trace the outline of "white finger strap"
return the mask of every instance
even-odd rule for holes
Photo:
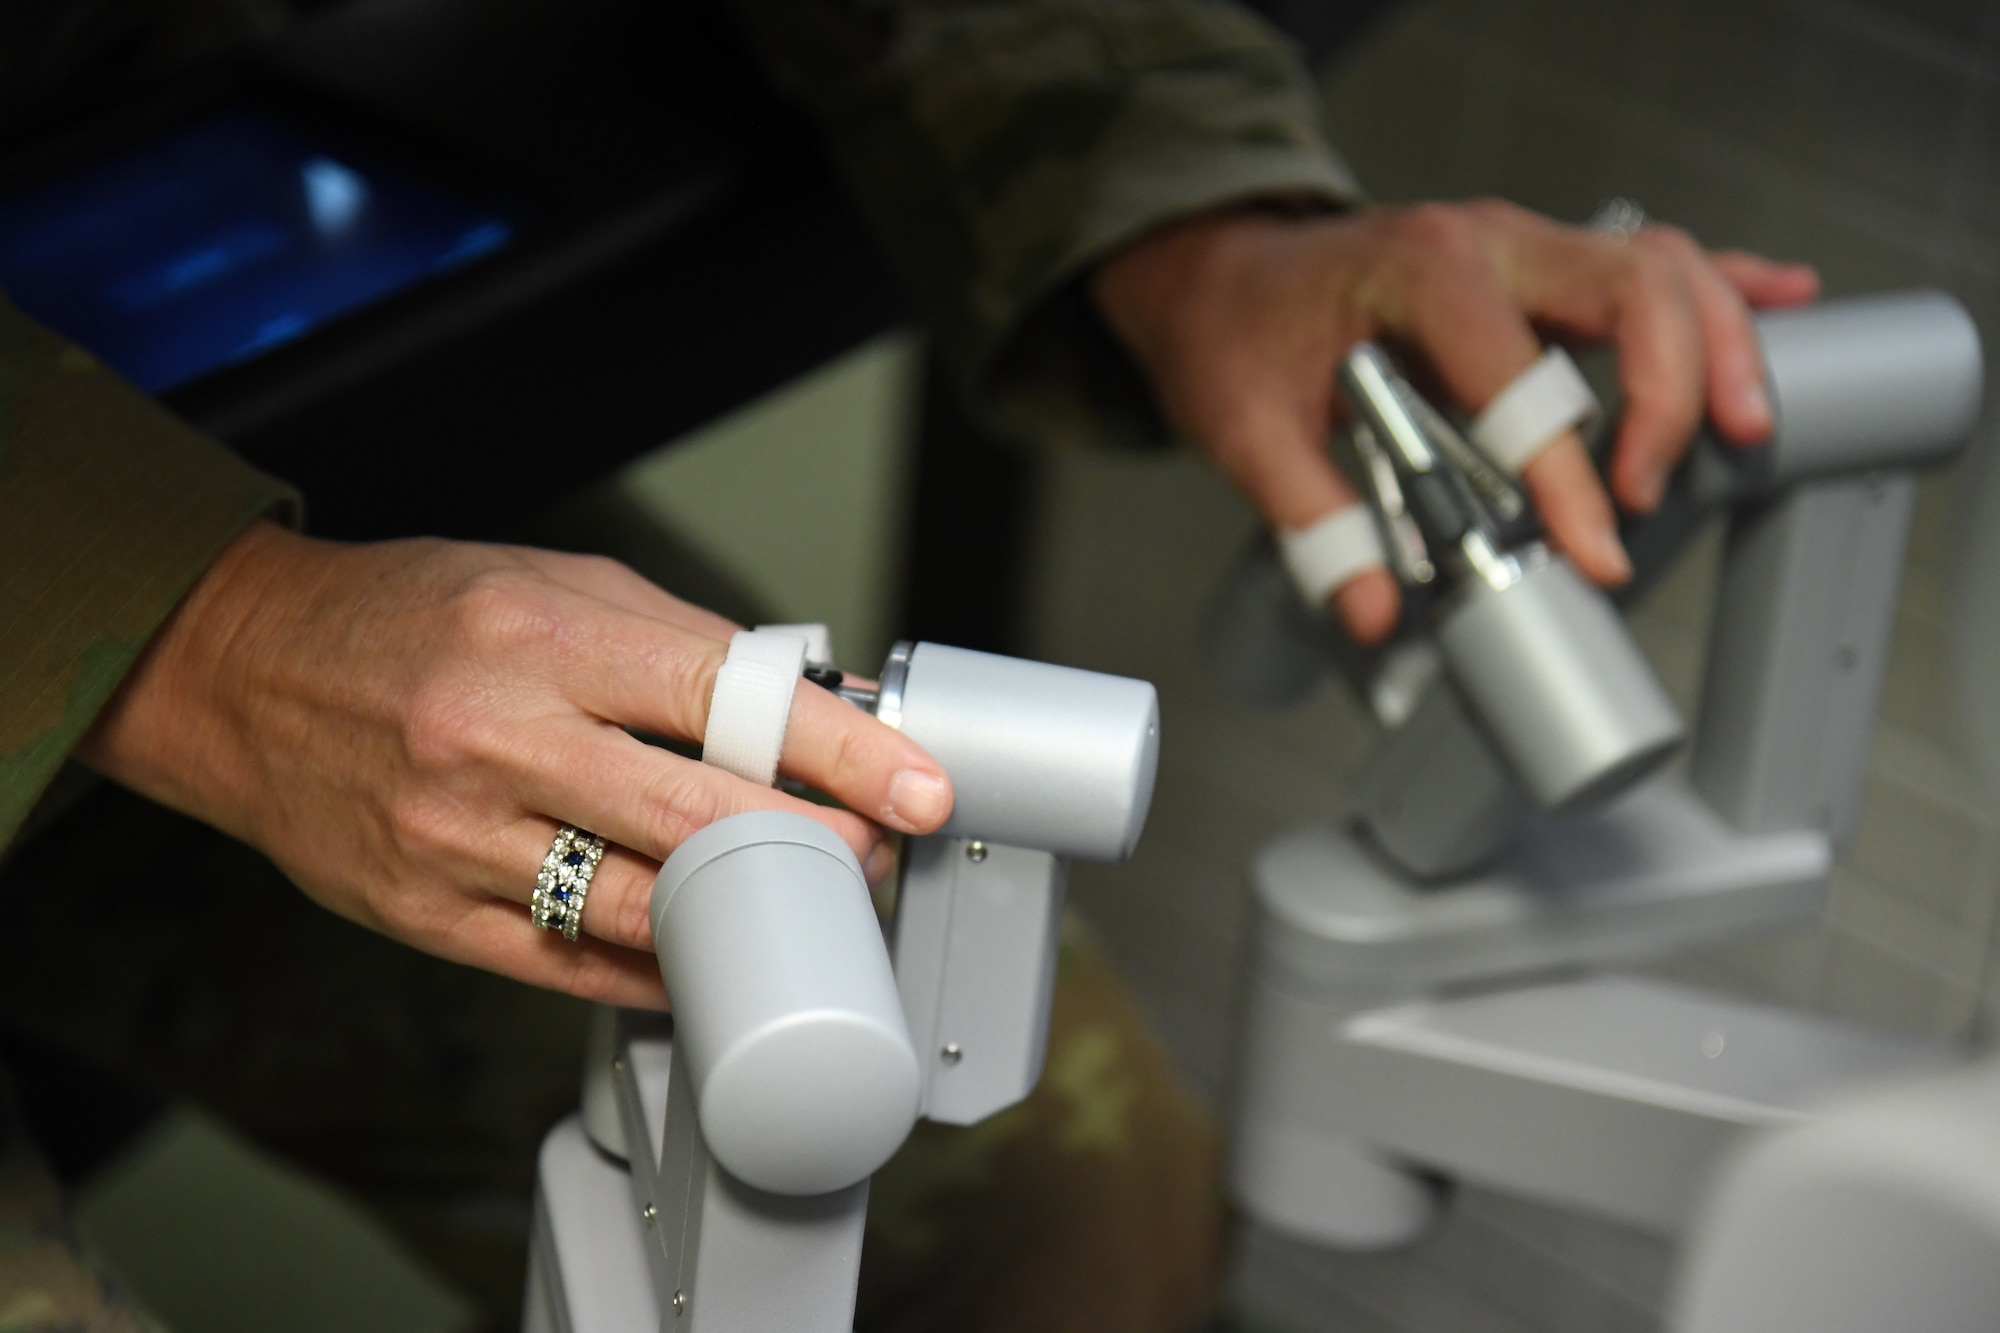
[[[726,659],[717,674],[704,737],[703,761],[766,787],[775,781],[794,693],[806,660],[808,643],[804,635],[789,631],[740,631],[732,637]]]
[[[1311,606],[1320,607],[1335,590],[1363,570],[1385,564],[1385,554],[1377,525],[1366,503],[1356,503],[1334,512],[1302,530],[1277,532],[1276,537],[1281,559],[1301,597]]]
[[[1565,350],[1550,347],[1539,359],[1508,384],[1473,422],[1468,432],[1471,440],[1493,463],[1518,476],[1531,460],[1564,431],[1594,424],[1602,413],[1600,402]]]
[[[832,649],[829,628],[825,623],[784,623],[759,625],[754,628],[760,633],[783,633],[796,635],[805,639],[807,644],[806,657],[807,663],[814,666],[830,666],[836,662]]]

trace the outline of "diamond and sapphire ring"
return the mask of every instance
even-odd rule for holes
[[[605,844],[601,837],[568,825],[558,829],[540,870],[530,905],[531,920],[539,929],[559,929],[566,940],[575,941],[578,937],[584,903],[591,879],[604,854]]]
[[[1642,207],[1628,198],[1616,197],[1603,202],[1585,225],[1610,240],[1621,243],[1630,241],[1649,225],[1650,219]]]

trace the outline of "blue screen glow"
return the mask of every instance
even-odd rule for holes
[[[0,285],[26,312],[78,342],[144,389],[162,392],[291,340],[332,318],[505,247],[514,238],[518,220],[466,203],[413,178],[347,161],[299,129],[271,115],[248,109],[224,113],[0,201]]]

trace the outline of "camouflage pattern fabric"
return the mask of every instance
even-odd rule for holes
[[[1009,434],[1058,444],[1157,440],[1163,433],[1134,370],[1093,318],[1079,286],[1092,263],[1151,228],[1213,207],[1267,201],[1341,206],[1359,195],[1327,140],[1314,87],[1284,40],[1224,0],[738,0],[745,23],[781,85],[816,117],[861,207],[897,259],[971,400]],[[0,935],[0,1017],[169,1095],[192,1097],[366,1201],[510,1328],[536,1139],[575,1096],[582,1014],[574,1002],[421,956],[317,911],[256,854],[115,791],[98,790],[53,823],[78,834],[15,847],[4,881],[11,927]],[[1207,1306],[1220,1252],[1214,1135],[1095,951],[1074,935],[1065,949],[1047,1077],[1030,1102],[971,1130],[923,1129],[878,1180],[860,1313],[867,1329],[1173,1330]],[[11,846],[71,750],[178,600],[233,536],[260,514],[297,519],[295,498],[0,301],[0,815],[0,847]],[[9,1117],[0,1151],[0,1333],[148,1326],[61,1226],[59,1200]],[[0,21],[0,123],[32,119],[36,80],[54,79],[64,59],[99,59],[104,15],[144,15],[131,32],[166,33],[150,16],[181,6],[215,17],[218,34],[279,12],[254,0],[31,0]]]
[[[1158,444],[1166,435],[1136,371],[1090,311],[1079,287],[1090,266],[1152,228],[1219,207],[1260,202],[1337,207],[1357,203],[1362,193],[1330,143],[1318,90],[1291,43],[1256,17],[1226,0],[735,0],[774,80],[815,118],[856,202],[905,279],[963,390],[983,421],[1012,437],[1040,445]]]
[[[33,805],[169,612],[231,539],[260,514],[298,516],[293,494],[183,424],[81,351],[0,303],[0,524],[0,848],[13,841]]]
[[[1317,90],[1289,45],[1268,26],[1225,0],[736,0],[776,81],[816,116],[861,208],[903,270],[971,402],[1010,434],[1051,443],[1159,440],[1162,430],[1132,367],[1091,314],[1078,286],[1092,263],[1148,230],[1209,208],[1261,200],[1352,202],[1359,194],[1324,134]],[[0,571],[0,846],[6,845],[155,628],[229,539],[259,513],[296,512],[294,497],[181,423],[1,300],[0,307]],[[221,0],[100,0],[82,14],[154,15],[145,31],[171,31],[160,13],[246,14],[268,7]],[[65,8],[36,0],[15,21],[38,33],[59,26]]]

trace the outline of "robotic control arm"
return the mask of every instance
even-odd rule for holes
[[[1535,818],[1599,808],[1659,770],[1685,740],[1684,724],[1605,596],[1546,549],[1511,480],[1480,457],[1375,347],[1360,347],[1342,369],[1342,387],[1353,408],[1352,459],[1410,603],[1405,632],[1387,651],[1362,655],[1340,641],[1316,610],[1298,607],[1267,547],[1238,564],[1209,621],[1207,650],[1223,675],[1245,696],[1275,703],[1298,698],[1333,665],[1351,677],[1385,729],[1360,797],[1359,822],[1397,870],[1426,882],[1459,877],[1496,859]],[[1749,451],[1698,438],[1657,514],[1627,521],[1623,535],[1638,571],[1626,598],[1651,585],[1714,514],[1729,514],[1730,537],[1693,760],[1693,784],[1708,806],[1746,833],[1814,826],[1843,841],[1856,808],[1907,530],[1915,471],[1962,448],[1980,408],[1983,364],[1978,334],[1960,304],[1943,293],[1916,291],[1761,314],[1756,321],[1778,425],[1772,441]]]
[[[1980,409],[1983,363],[1977,330],[1950,296],[1913,292],[1764,314],[1757,319],[1778,432],[1755,452],[1697,441],[1661,512],[1628,534],[1642,583],[1675,556],[1711,512],[1727,513],[1727,535],[1689,778],[1648,781],[1678,745],[1683,727],[1605,596],[1541,550],[1488,477],[1455,461],[1465,448],[1380,357],[1364,348],[1343,381],[1357,414],[1356,453],[1420,626],[1411,645],[1352,670],[1385,727],[1351,822],[1285,833],[1261,851],[1233,1097],[1232,1186],[1248,1212],[1270,1226],[1342,1246],[1394,1245],[1421,1233],[1436,1214],[1435,1173],[1461,1176],[1671,1232],[1686,1226],[1701,1183],[1743,1131],[1797,1121],[1831,1091],[1947,1064],[1950,1056],[1803,1015],[1595,970],[1811,924],[1859,805],[1919,468],[1961,448]],[[1290,591],[1249,563],[1235,577],[1236,605],[1210,627],[1231,675],[1281,697],[1324,669],[1331,646],[1269,600]]]
[[[1157,695],[1145,682],[923,643],[894,648],[876,689],[840,685],[840,694],[921,742],[952,776],[957,802],[945,828],[909,842],[887,945],[858,865],[840,839],[807,818],[762,811],[721,820],[688,839],[663,866],[650,904],[655,941],[675,1017],[620,1015],[589,1060],[583,1119],[599,1149],[627,1160],[644,1262],[631,1263],[631,1208],[611,1209],[582,1187],[611,1169],[576,1152],[577,1127],[559,1128],[545,1148],[529,1326],[573,1333],[652,1326],[681,1333],[844,1333],[851,1325],[869,1176],[896,1151],[919,1116],[969,1125],[1027,1096],[1042,1070],[1062,908],[1064,858],[1122,861],[1133,851],[1149,808],[1159,747]],[[622,1274],[583,1290],[566,1274],[625,1253]]]

